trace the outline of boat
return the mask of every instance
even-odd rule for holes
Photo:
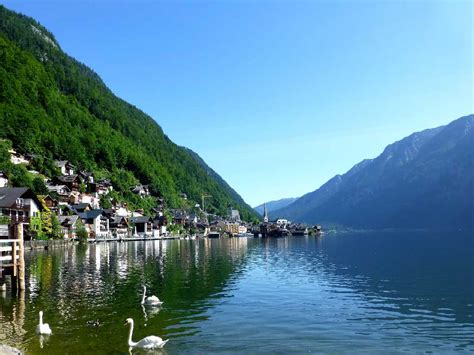
[[[303,236],[308,235],[308,228],[297,228],[290,231],[293,236]]]
[[[220,233],[218,232],[211,232],[208,234],[208,238],[220,238]]]
[[[254,234],[250,233],[238,233],[240,234],[235,234],[236,237],[254,237]]]

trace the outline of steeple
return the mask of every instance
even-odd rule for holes
[[[266,207],[266,203],[264,203],[264,207],[263,220],[264,223],[268,223],[268,216]]]

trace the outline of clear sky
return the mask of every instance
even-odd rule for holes
[[[175,143],[192,148],[252,205],[284,197],[295,197],[314,190],[334,175],[346,171],[361,159],[377,157],[385,146],[415,131],[445,124],[459,117],[473,112],[473,5],[471,1],[180,1],[55,1],[0,1],[7,7],[33,17],[52,31],[65,51],[97,72],[114,93],[151,115]]]

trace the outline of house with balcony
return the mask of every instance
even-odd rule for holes
[[[79,192],[81,184],[82,182],[83,184],[82,178],[77,174],[73,174],[71,175],[63,175],[55,178],[53,181],[56,185],[64,185],[68,187],[71,191],[72,192]]]
[[[109,218],[109,224],[111,235],[117,238],[124,238],[128,237],[129,229],[129,224],[126,218],[122,216],[113,216]]]
[[[65,185],[48,185],[47,188],[49,192],[57,195],[58,197],[58,201],[60,204],[64,204],[71,203],[74,199],[72,195],[72,191]]]
[[[134,235],[147,236],[151,236],[153,233],[153,222],[151,218],[152,217],[144,216],[139,216],[137,217],[130,217],[128,221],[130,225],[131,225],[133,229],[132,230]]]
[[[48,195],[44,197],[43,200],[44,205],[52,211],[55,212],[57,212],[59,201],[49,195]]]
[[[104,238],[110,236],[109,219],[105,215],[103,209],[94,209],[92,210],[86,210],[82,212],[77,213],[89,235],[92,238]]]
[[[8,217],[12,223],[22,223],[29,224],[31,217],[39,216],[41,211],[43,211],[44,207],[31,189],[22,187],[4,187],[0,189],[0,215],[3,216]]]

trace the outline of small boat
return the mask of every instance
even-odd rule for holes
[[[309,232],[307,228],[297,228],[293,230],[291,230],[291,234],[294,236],[304,236],[308,235]]]
[[[208,238],[220,238],[220,233],[216,232],[211,232],[208,234]]]

